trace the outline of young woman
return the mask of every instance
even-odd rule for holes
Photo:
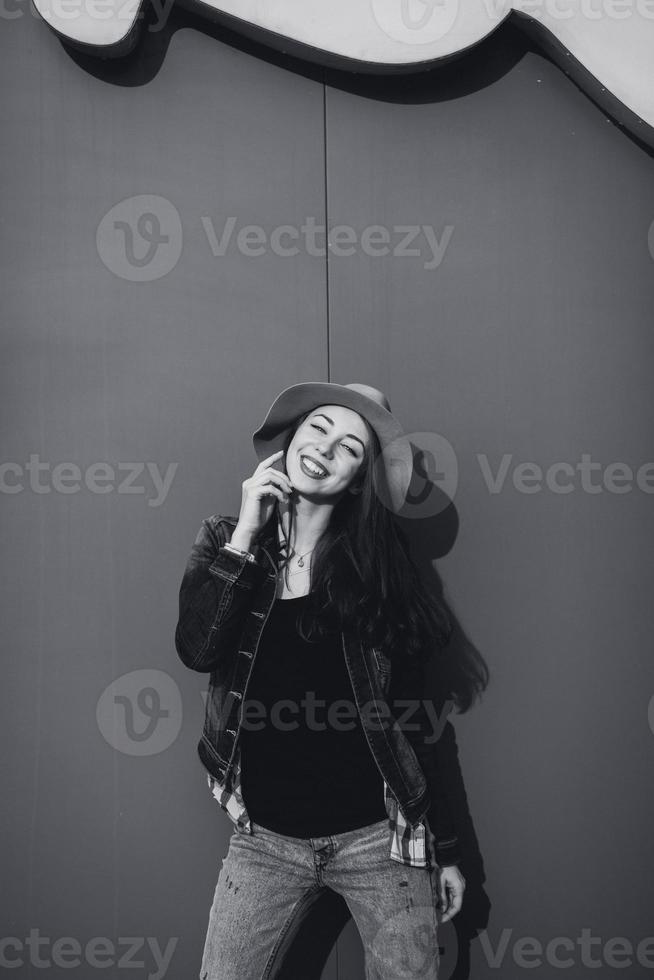
[[[438,732],[424,696],[424,661],[447,643],[451,626],[444,601],[425,591],[392,512],[402,507],[411,476],[411,450],[383,392],[363,384],[303,383],[281,391],[252,439],[260,464],[243,484],[239,518],[216,516],[203,520],[181,584],[176,649],[187,667],[211,674],[204,728],[198,748],[212,792],[236,825],[216,885],[200,972],[201,980],[266,980],[274,975],[282,954],[310,905],[326,886],[344,897],[361,936],[368,980],[413,980],[437,977],[439,959],[437,929],[461,908],[465,882],[459,868],[458,844],[447,801],[446,768],[437,763],[453,728]]]

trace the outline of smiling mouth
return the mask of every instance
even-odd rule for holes
[[[328,475],[324,468],[314,462],[310,457],[304,456],[300,456],[300,464],[303,471],[310,477],[314,479],[323,479]]]

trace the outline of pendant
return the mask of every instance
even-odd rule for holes
[[[298,566],[300,567],[304,567],[304,558],[302,557],[301,556],[298,560]]]

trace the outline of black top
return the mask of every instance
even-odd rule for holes
[[[274,831],[302,838],[325,836],[359,828],[383,819],[387,814],[384,802],[383,779],[366,739],[357,709],[338,631],[318,640],[304,641],[296,629],[296,616],[306,604],[307,596],[275,600],[263,630],[243,706],[241,738],[241,790],[250,819]],[[333,702],[346,701],[337,713]]]

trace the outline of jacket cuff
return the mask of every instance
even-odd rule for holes
[[[447,799],[444,794],[439,793],[437,800],[433,803],[427,817],[433,836],[433,846],[435,859],[439,866],[443,866],[459,864],[462,858],[460,843]]]
[[[461,855],[458,838],[454,837],[447,840],[440,841],[436,840],[434,848],[436,861],[440,867],[455,865],[461,863]]]
[[[238,552],[233,548],[229,548],[225,544],[220,546],[217,556],[209,567],[211,573],[229,582],[250,589],[254,588],[260,577],[263,567],[252,557],[251,559],[247,557],[249,553],[243,552]]]
[[[255,557],[253,553],[242,549],[237,548],[229,542],[227,542],[223,545],[226,549],[240,556],[244,556],[250,561],[255,562]]]

